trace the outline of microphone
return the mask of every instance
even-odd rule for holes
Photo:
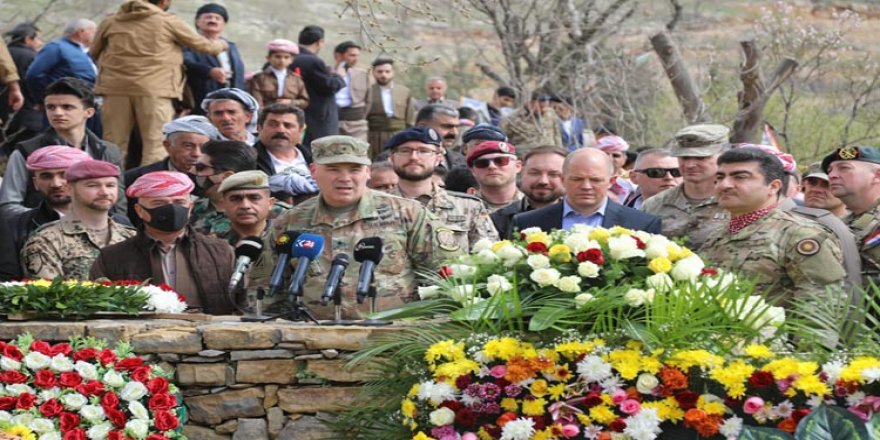
[[[281,234],[276,238],[274,250],[278,257],[277,261],[272,273],[269,284],[268,296],[274,296],[282,285],[284,272],[290,260],[293,244],[302,232],[293,230],[287,231]]]
[[[304,282],[306,277],[309,264],[320,255],[323,250],[324,244],[324,239],[322,235],[307,233],[302,233],[293,241],[292,252],[292,257],[297,258],[297,266],[291,279],[288,291],[290,295],[298,296],[302,295]]]
[[[383,257],[383,240],[378,237],[368,237],[360,240],[356,245],[353,253],[355,261],[362,263],[359,273],[356,290],[357,300],[358,304],[362,304],[369,293],[374,273],[375,268],[381,261]]]
[[[235,249],[236,260],[232,276],[229,283],[228,288],[230,292],[235,290],[250,266],[251,262],[257,259],[261,253],[263,248],[263,242],[259,237],[251,236],[242,239],[237,245]]]
[[[321,300],[322,305],[326,306],[331,298],[332,300],[347,267],[349,264],[349,256],[343,253],[340,253],[335,256],[332,262],[331,267]]]

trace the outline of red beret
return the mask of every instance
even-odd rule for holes
[[[472,167],[474,160],[484,155],[498,153],[514,155],[517,153],[514,145],[508,142],[490,141],[486,141],[479,144],[471,150],[469,152],[466,159],[468,167]]]
[[[112,163],[90,159],[77,162],[71,165],[65,173],[65,177],[68,182],[72,182],[85,179],[109,177],[117,177],[121,174],[118,167]]]

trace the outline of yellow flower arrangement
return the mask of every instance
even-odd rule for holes
[[[673,266],[671,261],[665,257],[657,257],[648,262],[648,268],[655,273],[667,273],[671,271]]]

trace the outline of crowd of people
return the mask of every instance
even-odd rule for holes
[[[793,157],[767,145],[729,144],[729,128],[709,123],[681,128],[665,146],[633,148],[609,127],[590,130],[567,97],[538,91],[525,98],[509,87],[498,87],[489,103],[465,107],[446,96],[447,82],[440,76],[426,80],[424,99],[394,80],[394,60],[379,56],[369,70],[358,67],[361,47],[350,41],[335,46],[331,67],[319,57],[325,48],[324,30],[314,25],[301,29],[297,42],[279,38],[266,44],[266,64],[250,76],[234,43],[222,37],[230,15],[222,5],[205,4],[196,11],[195,29],[168,11],[171,0],[130,0],[98,24],[84,19],[70,20],[61,37],[43,45],[38,27],[23,23],[9,32],[9,48],[0,45],[0,81],[6,89],[0,114],[6,127],[2,151],[6,161],[0,190],[0,280],[39,278],[134,280],[168,284],[184,296],[191,309],[213,314],[230,314],[253,305],[253,297],[268,287],[278,258],[272,244],[290,230],[322,235],[325,244],[320,256],[309,264],[304,303],[319,319],[332,317],[332,308],[320,305],[322,287],[337,253],[351,254],[361,238],[380,237],[384,257],[374,271],[380,309],[418,299],[416,287],[450,258],[470,251],[478,241],[512,238],[523,228],[567,229],[577,224],[640,230],[682,240],[712,263],[756,278],[758,289],[786,300],[805,293],[859,292],[880,274],[880,149],[861,145],[841,146],[801,173]],[[227,294],[237,246],[247,237],[259,237],[265,245],[235,295]],[[355,303],[356,262],[342,279],[343,315],[356,318],[365,308]],[[284,295],[263,298],[270,311],[291,306]]]

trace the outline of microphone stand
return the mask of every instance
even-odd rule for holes
[[[392,324],[392,321],[377,320],[372,317],[377,311],[377,291],[375,285],[374,279],[371,279],[370,286],[368,292],[368,296],[370,299],[370,308],[369,313],[371,317],[361,322],[360,321],[360,325],[367,326],[383,326]]]
[[[291,289],[288,290],[288,301],[291,305],[291,309],[289,315],[289,320],[294,321],[311,321],[318,325],[321,325],[312,313],[305,305],[302,301],[302,288],[300,288],[298,292]]]
[[[256,299],[254,307],[254,315],[245,315],[241,317],[241,322],[264,322],[270,320],[275,319],[279,317],[278,315],[263,315],[262,310],[263,305],[262,303],[265,296],[265,292],[263,288],[258,288],[256,294]]]
[[[333,293],[334,311],[334,320],[325,321],[320,325],[341,325],[343,326],[358,325],[360,321],[346,320],[342,320],[342,298],[341,283],[338,283]]]

